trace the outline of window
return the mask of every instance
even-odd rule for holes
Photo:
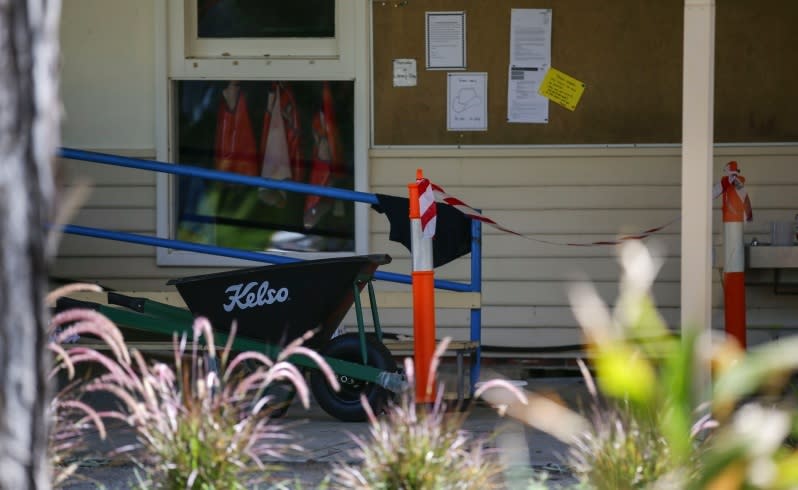
[[[350,189],[354,189],[353,154],[353,81],[226,81],[184,80],[174,82],[176,129],[176,161],[227,172]],[[176,218],[174,233],[179,240],[248,250],[314,252],[350,252],[354,250],[354,206],[352,202],[268,189],[261,189],[183,176],[176,181]]]
[[[367,190],[367,171],[369,95],[368,74],[368,3],[348,0],[294,0],[290,3],[255,0],[168,0],[158,12],[159,42],[163,52],[155,79],[159,111],[156,126],[158,159],[239,173],[363,191]],[[160,175],[158,179],[158,236],[194,242],[257,251],[310,255],[367,253],[368,206],[295,193],[271,192],[194,178]],[[224,266],[241,264],[237,260],[158,248],[158,264]]]

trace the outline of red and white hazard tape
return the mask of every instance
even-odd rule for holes
[[[635,234],[625,235],[619,237],[614,240],[577,243],[570,242],[564,243],[545,240],[526,235],[506,227],[479,212],[461,200],[446,193],[444,189],[436,184],[430,183],[435,199],[436,200],[454,207],[470,218],[489,225],[499,230],[530,240],[541,243],[553,245],[586,247],[591,246],[614,246],[630,240],[641,240],[663,229],[682,219],[679,217],[663,225],[647,229]]]
[[[436,204],[431,182],[426,178],[417,179],[419,198],[419,207],[422,231],[423,238],[431,238],[435,235],[437,216]]]
[[[745,178],[741,175],[737,161],[729,161],[724,168],[724,175],[719,183],[715,184],[713,191],[713,199],[724,196],[723,214],[724,222],[733,221],[744,221],[749,222],[753,220],[753,213],[750,199],[744,186],[745,182]]]

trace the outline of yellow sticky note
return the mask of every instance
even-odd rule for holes
[[[585,87],[584,83],[554,68],[550,68],[544,77],[539,89],[539,94],[572,111],[575,109],[584,91]]]

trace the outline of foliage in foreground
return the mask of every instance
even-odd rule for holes
[[[211,325],[203,318],[195,320],[190,347],[185,334],[180,338],[174,337],[174,369],[163,362],[147,363],[140,352],[129,350],[120,331],[104,316],[92,310],[72,309],[55,315],[51,322],[58,331],[53,348],[57,353],[57,368],[73,371],[76,364],[92,363],[102,366],[105,372],[86,383],[81,389],[87,392],[103,392],[113,395],[121,404],[121,409],[92,414],[92,421],[98,417],[122,420],[136,430],[138,445],[116,449],[138,464],[144,476],[138,485],[146,488],[235,490],[274,484],[273,472],[280,468],[269,462],[284,458],[290,451],[298,451],[302,448],[292,443],[285,427],[275,423],[270,415],[273,409],[267,390],[274,383],[287,382],[292,384],[305,407],[309,405],[309,391],[301,373],[287,358],[293,355],[305,355],[316,362],[337,390],[337,381],[330,368],[316,352],[301,345],[305,338],[301,338],[286,347],[275,361],[260,353],[249,351],[230,358],[235,325],[218,357]],[[76,335],[98,336],[111,351],[108,355],[84,346],[61,347],[62,340]],[[258,367],[253,371],[244,371],[244,363]]]
[[[73,476],[78,467],[80,458],[87,448],[87,434],[91,433],[96,431],[103,440],[106,436],[106,428],[99,414],[90,406],[80,399],[80,390],[76,381],[70,379],[69,383],[50,401],[48,411],[52,424],[50,430],[48,445],[48,457],[51,470],[51,483],[54,488],[58,488],[65,484],[68,479]]]
[[[102,440],[106,437],[106,428],[102,419],[96,411],[81,399],[84,392],[81,381],[77,380],[73,363],[54,367],[49,376],[50,382],[60,376],[65,385],[51,398],[48,409],[51,425],[48,437],[48,457],[51,470],[51,483],[54,488],[60,488],[75,474],[81,457],[87,449],[87,435],[96,432]],[[49,334],[51,338],[47,349],[57,356],[68,356],[61,344],[70,337],[59,335],[63,332],[51,323]],[[71,291],[84,290],[98,291],[98,286],[87,284],[78,284],[58,289],[50,294],[46,299],[48,306],[53,307],[56,299]]]
[[[746,353],[729,341],[716,345],[686,328],[681,339],[670,332],[655,306],[650,289],[659,266],[642,244],[631,242],[622,249],[621,294],[611,311],[588,284],[574,289],[572,299],[575,314],[585,332],[598,387],[584,368],[594,403],[592,416],[586,417],[530,392],[521,400],[507,400],[507,390],[483,390],[482,397],[507,414],[570,444],[569,465],[580,480],[579,488],[609,489],[640,488],[674,488],[692,490],[741,488],[771,490],[798,488],[798,453],[793,442],[798,438],[798,413],[792,400],[784,396],[785,385],[798,367],[798,338],[789,338],[752,348]],[[229,344],[221,357],[221,375],[213,368],[216,358],[209,324],[195,324],[190,372],[181,371],[179,359],[186,354],[186,339],[176,343],[176,374],[161,364],[146,366],[138,353],[129,353],[110,327],[97,328],[96,313],[86,311],[54,317],[55,324],[66,326],[59,339],[78,333],[96,333],[112,346],[112,358],[74,347],[61,353],[62,368],[69,369],[76,362],[100,362],[110,371],[87,388],[115,393],[131,413],[115,412],[134,426],[149,458],[140,462],[156,488],[239,488],[269,474],[263,455],[280,455],[292,447],[285,433],[269,422],[267,403],[259,397],[266,385],[282,377],[292,382],[302,381],[294,368],[260,359],[267,367],[237,381],[231,374],[239,358],[226,367]],[[410,390],[379,419],[370,413],[370,437],[357,440],[362,464],[336,466],[330,482],[335,489],[431,489],[512,488],[542,489],[547,483],[540,475],[510,480],[498,453],[486,449],[485,440],[471,439],[462,429],[464,413],[447,413],[440,398],[430,407],[417,406]],[[696,390],[696,365],[706,371],[711,364],[714,378],[711,392]],[[208,358],[197,356],[202,335],[209,340]],[[224,420],[235,420],[240,432],[226,434]],[[88,424],[94,423],[91,414],[85,411],[78,417]],[[304,385],[296,386],[300,397],[308,397]],[[167,450],[181,447],[183,459]],[[412,363],[405,366],[412,381]],[[258,468],[253,476],[243,468]],[[228,413],[227,404],[240,406]]]
[[[572,443],[568,461],[571,469],[585,485],[592,488],[605,489],[642,488],[667,476],[679,465],[673,459],[668,443],[659,430],[656,420],[656,414],[638,414],[627,402],[611,402],[606,407],[595,398],[590,419],[590,429],[581,433]]]
[[[443,399],[443,389],[439,389],[431,406],[416,403],[412,360],[407,359],[404,364],[408,379],[408,386],[395,403],[389,404],[384,415],[378,419],[369,409],[368,403],[364,400],[362,405],[368,410],[370,427],[367,438],[354,438],[358,448],[354,455],[363,461],[357,465],[337,465],[332,476],[332,488],[355,490],[394,490],[403,489],[426,490],[485,490],[505,488],[502,476],[504,468],[496,452],[487,448],[485,439],[476,437],[463,430],[463,424],[467,416],[467,412],[449,411]],[[445,351],[448,340],[444,340],[437,350],[430,371],[435,372],[438,358]],[[498,380],[481,388],[483,390],[502,386],[502,382]],[[510,390],[514,390],[512,386],[503,385]]]
[[[785,339],[753,348],[746,354],[730,340],[715,345],[692,329],[684,329],[681,339],[672,334],[656,309],[650,289],[660,265],[642,244],[630,241],[620,250],[623,269],[620,294],[613,312],[608,309],[590,286],[584,285],[574,289],[572,296],[574,311],[585,333],[601,393],[609,400],[609,408],[597,411],[589,430],[583,432],[571,446],[570,464],[586,487],[600,489],[639,488],[732,489],[782,489],[798,487],[798,454],[788,441],[798,435],[798,415],[793,404],[783,398],[784,383],[798,366],[798,338]],[[714,368],[711,392],[701,391],[701,379],[695,375],[708,370]],[[706,398],[699,398],[696,393],[707,393]],[[587,383],[593,382],[585,369]]]
[[[545,431],[570,445],[566,463],[579,481],[574,488],[606,490],[629,489],[661,489],[714,490],[750,489],[775,490],[798,488],[798,413],[789,382],[798,368],[798,337],[786,338],[743,351],[732,341],[714,343],[695,329],[684,329],[681,337],[672,334],[657,310],[650,290],[660,265],[640,242],[629,242],[620,250],[623,269],[620,294],[612,311],[589,284],[573,288],[571,298],[574,312],[584,331],[597,384],[584,364],[580,366],[592,397],[590,413],[587,417],[530,392],[526,406],[510,402],[505,413],[537,429]],[[542,489],[548,486],[544,475],[534,475],[524,484],[517,480],[513,488]],[[702,383],[699,374],[708,372],[711,366],[713,379]]]

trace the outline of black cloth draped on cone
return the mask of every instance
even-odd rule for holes
[[[433,239],[433,266],[438,267],[471,252],[471,220],[458,210],[451,206],[437,202],[437,220],[435,237]],[[379,213],[384,213],[390,222],[390,231],[389,240],[403,244],[409,251],[411,248],[411,237],[409,215],[409,198],[380,194],[375,194],[380,204],[372,204],[372,208]]]

